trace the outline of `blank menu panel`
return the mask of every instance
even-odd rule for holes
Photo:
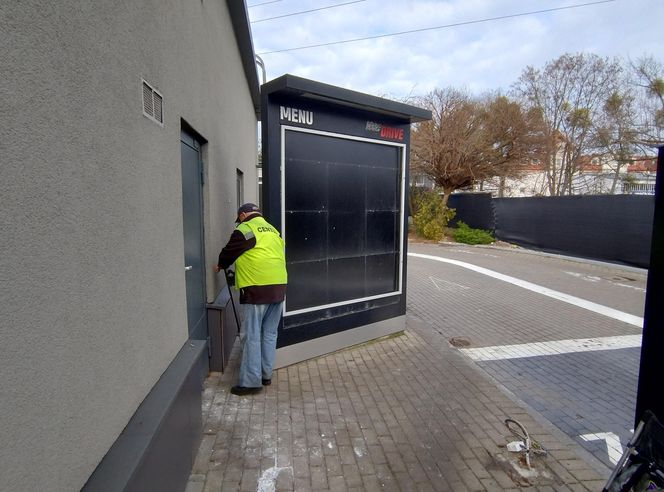
[[[312,311],[332,304],[336,305],[361,301],[371,297],[398,292],[400,283],[402,207],[402,146],[386,144],[334,135],[288,129],[284,133],[284,231],[289,282],[286,303],[286,313]]]

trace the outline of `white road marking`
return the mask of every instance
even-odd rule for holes
[[[466,290],[470,289],[470,287],[466,286],[453,282],[441,279],[433,276],[428,276],[434,285],[439,291],[448,290],[458,290],[454,288],[450,289],[446,285],[450,285]],[[442,284],[442,289],[441,287]]]
[[[627,288],[636,290],[640,292],[645,293],[646,291],[646,289],[641,287],[631,285],[620,283],[614,282],[615,285]]]
[[[601,279],[600,277],[594,276],[585,275],[577,272],[573,272],[565,271],[566,274],[588,281],[593,282],[595,283],[600,281]]]
[[[606,444],[609,459],[613,465],[617,464],[623,453],[623,448],[619,436],[610,432],[602,432],[598,433],[593,433],[578,436],[586,442],[604,440]]]
[[[581,273],[565,271],[565,273],[578,278],[595,283],[601,281],[601,277],[592,276],[581,274]],[[614,285],[634,290],[644,293],[647,292],[645,288],[633,285],[630,285],[614,281],[613,279],[608,281]]]
[[[429,255],[414,253],[408,253],[409,256],[452,264],[464,268],[507,282],[520,287],[588,310],[641,328],[643,327],[643,318],[636,316],[605,306],[573,296],[557,291],[529,282],[468,263],[456,260]]]
[[[476,255],[483,256],[487,257],[498,258],[498,256],[492,254],[484,253],[480,253],[459,249],[451,249],[448,251],[452,252],[463,253],[463,254]]]
[[[640,347],[642,335],[635,335],[615,336],[594,338],[561,340],[520,344],[495,346],[462,349],[458,350],[473,360],[480,361],[500,360],[564,354],[571,353]]]

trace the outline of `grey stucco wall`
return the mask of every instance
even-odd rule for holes
[[[204,149],[206,181],[205,190],[206,263],[211,266],[234,224],[236,167],[245,173],[245,199],[256,200],[256,118],[225,2],[209,0],[143,0],[139,2],[40,1],[0,2],[0,68],[0,202],[2,234],[0,268],[0,490],[79,490],[187,338],[183,251],[179,136],[182,118],[210,142]],[[141,78],[154,86],[164,97],[164,124],[163,128],[141,115]],[[207,296],[212,300],[220,282],[208,269]]]

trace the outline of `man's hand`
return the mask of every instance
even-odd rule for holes
[[[213,266],[213,270],[215,273],[219,273],[221,270],[218,264],[214,264]]]

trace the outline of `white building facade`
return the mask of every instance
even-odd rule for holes
[[[654,195],[657,170],[655,157],[636,157],[628,164],[622,165],[618,171],[615,162],[597,157],[587,157],[572,178],[572,195],[627,194]],[[473,187],[473,191],[491,192],[495,196],[512,197],[549,196],[546,171],[536,164],[529,164],[518,178],[507,178],[502,180],[496,177],[477,183]]]

